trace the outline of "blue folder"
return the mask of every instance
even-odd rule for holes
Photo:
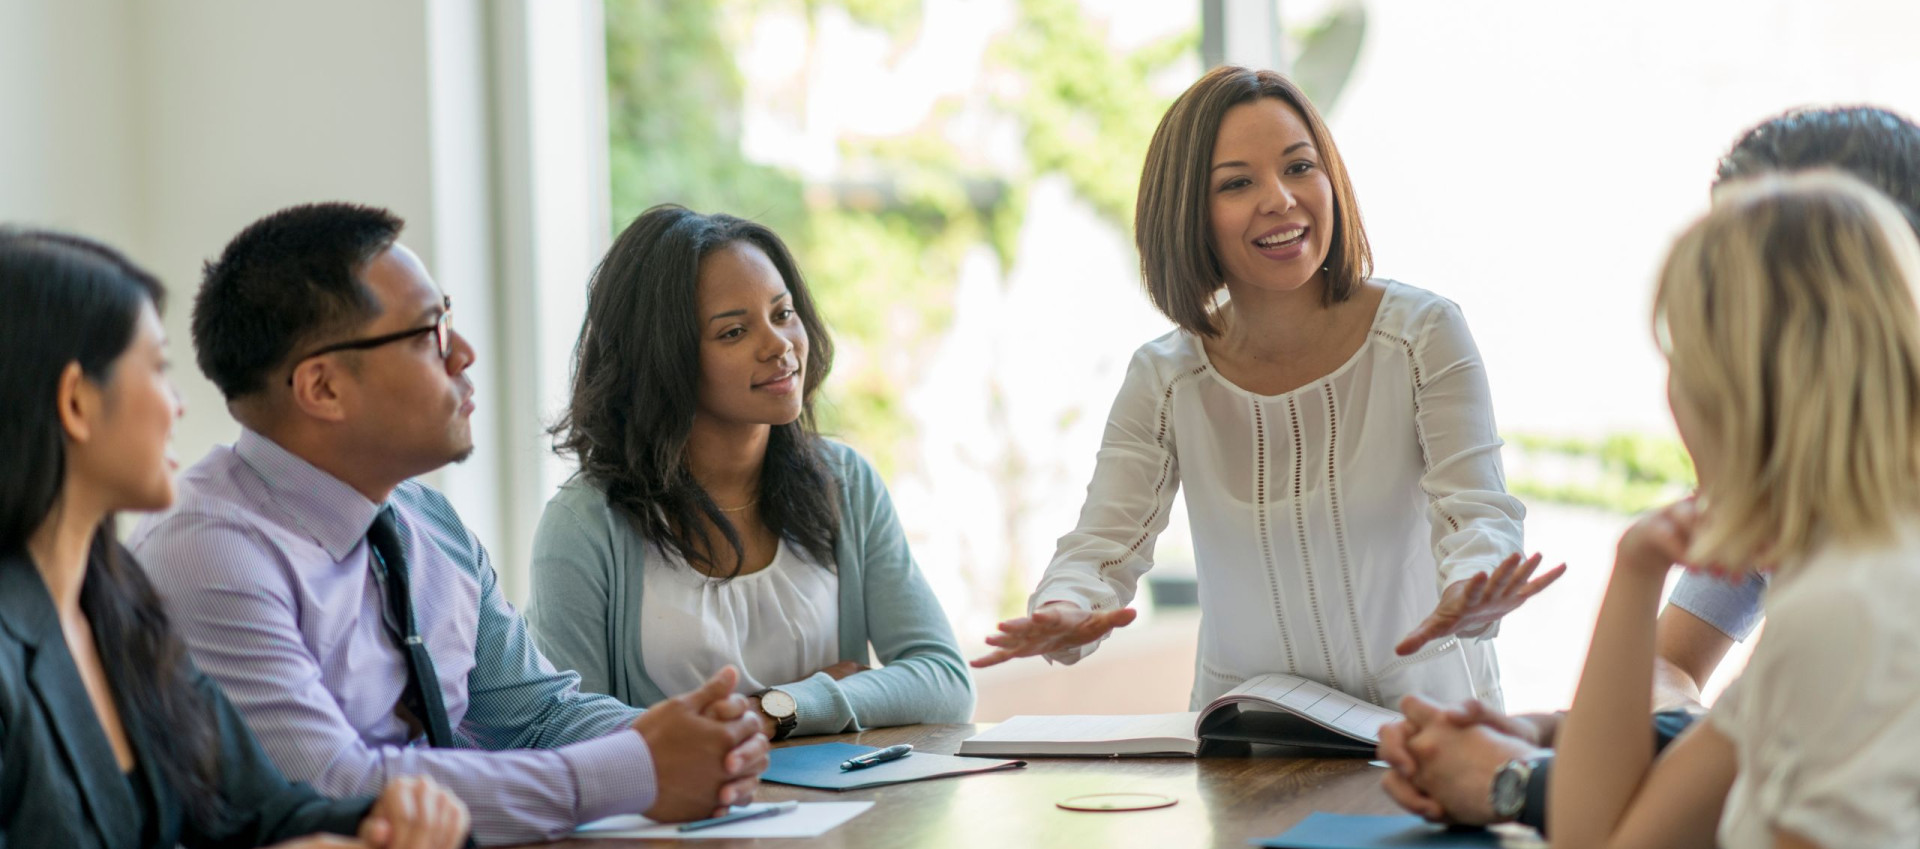
[[[1025,761],[966,758],[916,751],[906,757],[862,769],[843,771],[839,765],[850,758],[877,750],[876,748],[845,743],[824,743],[777,748],[771,751],[769,767],[761,777],[761,781],[839,791],[851,790],[972,773],[1024,767]]]
[[[1501,844],[1500,835],[1481,829],[1453,829],[1429,823],[1417,816],[1380,816],[1346,815],[1316,812],[1288,831],[1274,837],[1251,841],[1255,845],[1277,849],[1375,849],[1379,847],[1421,847],[1425,849],[1479,849],[1486,847],[1498,848]]]

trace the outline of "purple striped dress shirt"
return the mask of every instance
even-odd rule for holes
[[[287,777],[334,796],[375,795],[391,776],[428,774],[458,795],[471,810],[475,840],[486,845],[561,837],[582,821],[649,808],[657,792],[650,750],[630,725],[639,712],[610,697],[581,693],[575,672],[557,672],[530,640],[525,621],[503,598],[486,553],[440,493],[410,480],[391,494],[408,560],[419,629],[434,663],[457,747],[432,749],[394,713],[407,680],[406,660],[382,624],[382,593],[371,571],[366,533],[381,506],[262,436],[246,430],[232,447],[220,446],[181,476],[175,507],[142,521],[128,543],[157,586],[198,665],[218,682]]]

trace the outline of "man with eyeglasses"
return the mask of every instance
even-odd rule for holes
[[[284,773],[334,796],[373,794],[392,776],[429,774],[461,797],[472,813],[475,840],[487,845],[553,839],[586,821],[624,812],[671,820],[697,819],[749,798],[766,761],[767,740],[725,669],[697,691],[641,712],[606,696],[580,693],[577,674],[555,670],[533,645],[522,617],[505,601],[487,554],[441,494],[412,479],[470,455],[474,349],[452,327],[452,303],[398,238],[403,223],[386,210],[346,204],[316,204],[285,209],[248,226],[208,266],[194,306],[192,333],[199,366],[222,392],[243,433],[182,474],[176,506],[143,522],[130,539],[201,667],[219,682]]]

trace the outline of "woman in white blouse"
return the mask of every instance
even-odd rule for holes
[[[1502,702],[1490,632],[1499,618],[1558,577],[1563,566],[1534,578],[1538,555],[1521,562],[1523,505],[1506,493],[1485,373],[1465,322],[1454,303],[1401,283],[1368,279],[1371,256],[1346,170],[1324,121],[1297,87],[1278,73],[1225,66],[1207,74],[1178,99],[1160,123],[1146,157],[1137,205],[1136,238],[1149,297],[1180,328],[1138,349],[1113,407],[1079,524],[1063,539],[1023,618],[1003,623],[976,667],[1036,654],[1072,663],[1134,614],[1127,606],[1147,568],[1176,490],[1185,485],[1197,561],[1203,622],[1192,700],[1196,707],[1259,673],[1296,673],[1383,706],[1415,692]]]
[[[1912,613],[1920,598],[1920,323],[1913,290],[1920,282],[1920,244],[1894,204],[1850,176],[1821,172],[1761,179],[1718,192],[1713,211],[1683,234],[1666,262],[1655,303],[1655,327],[1670,360],[1669,396],[1676,424],[1699,473],[1699,495],[1643,517],[1623,536],[1575,702],[1562,727],[1548,811],[1556,847],[1913,847],[1920,838],[1920,619]],[[1724,564],[1753,564],[1772,573],[1765,631],[1742,674],[1699,723],[1656,758],[1646,724],[1657,610],[1668,571],[1676,562],[1727,574]]]

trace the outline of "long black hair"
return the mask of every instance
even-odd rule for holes
[[[693,477],[685,455],[698,403],[700,333],[696,307],[699,267],[705,256],[740,241],[762,249],[780,274],[809,339],[800,417],[794,422],[773,427],[760,480],[760,517],[771,531],[808,552],[823,567],[832,563],[839,518],[833,478],[823,462],[814,415],[814,397],[831,368],[832,343],[790,252],[776,234],[761,224],[727,215],[703,215],[673,204],[649,208],[621,233],[590,279],[587,315],[576,348],[571,404],[551,430],[557,452],[578,458],[584,479],[604,490],[609,501],[646,538],[671,549],[690,564],[704,564],[710,574],[720,571],[721,559],[708,546],[701,519],[721,531],[734,553],[730,578],[743,567],[744,547],[736,526]]]
[[[76,362],[89,380],[105,385],[112,377],[112,366],[131,345],[143,307],[161,307],[165,294],[158,280],[113,250],[83,238],[58,233],[0,228],[0,411],[0,456],[7,458],[0,476],[0,553],[24,554],[30,537],[55,513],[65,485],[65,433],[58,413],[57,388],[64,369]],[[95,530],[80,598],[123,721],[138,727],[144,744],[138,755],[152,763],[180,797],[193,822],[212,825],[224,815],[218,780],[218,746],[211,713],[191,678],[185,644],[171,628],[159,598],[142,569],[122,555],[110,516]]]

